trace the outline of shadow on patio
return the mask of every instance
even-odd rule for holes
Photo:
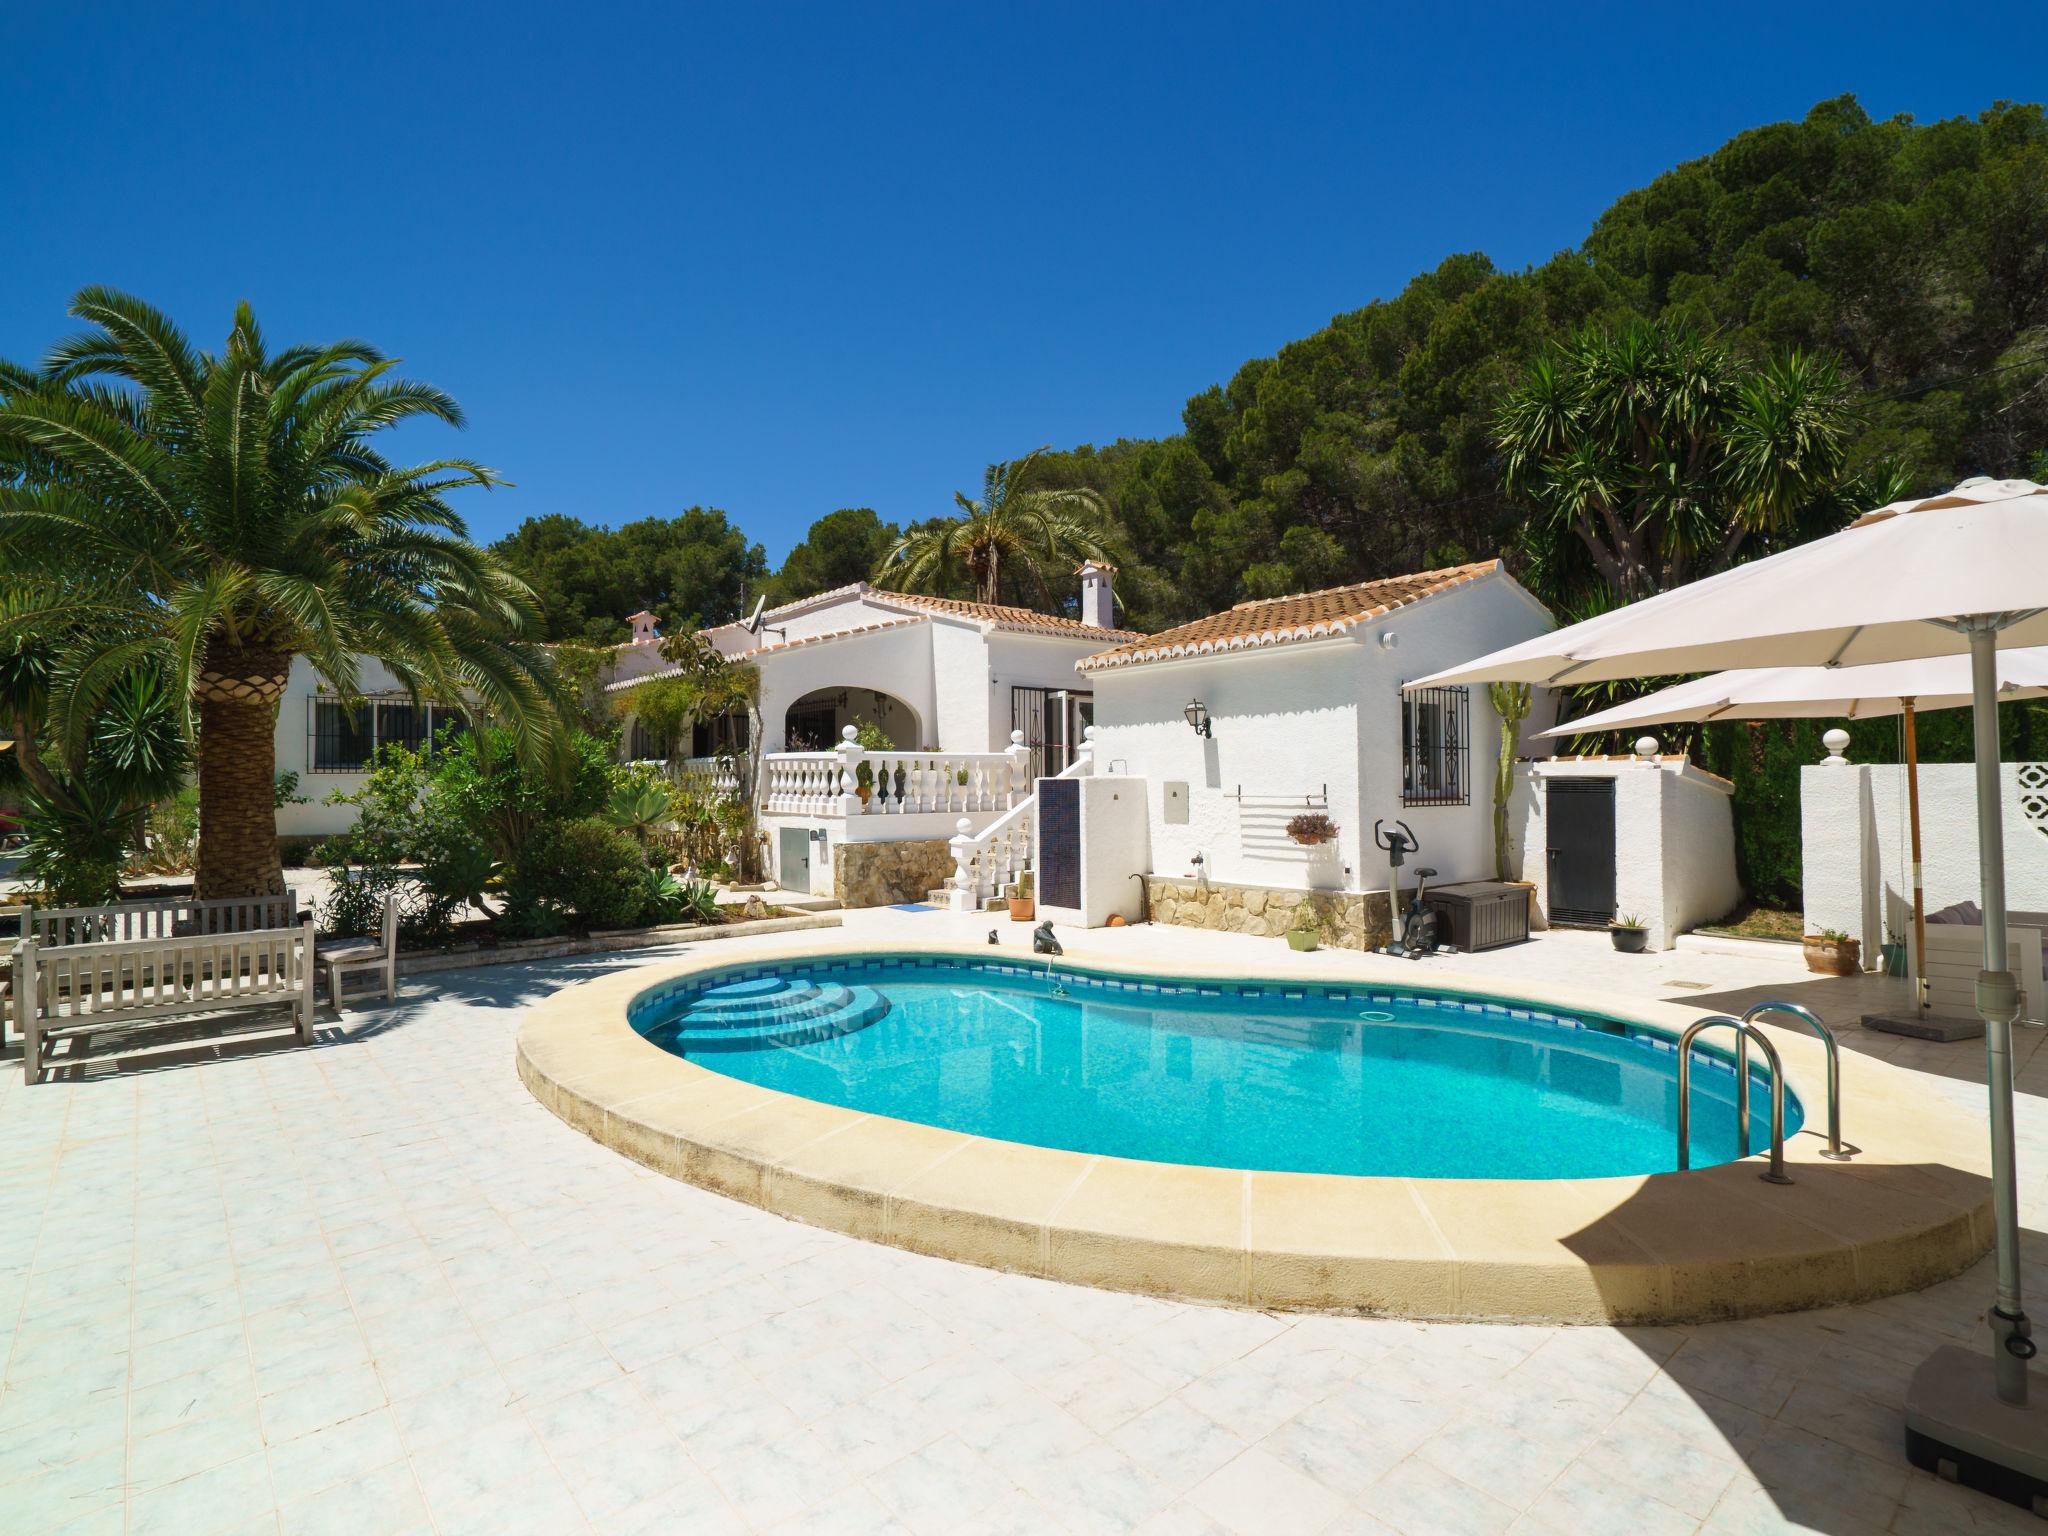
[[[1752,1236],[1758,1255],[1746,1285],[1808,1310],[1665,1327],[1630,1327],[1625,1278],[1611,1284],[1620,1333],[1657,1365],[1661,1376],[1625,1416],[1610,1454],[1629,1464],[1658,1498],[1723,1531],[1791,1528],[1844,1536],[1890,1530],[2039,1529],[2030,1516],[1912,1469],[1904,1456],[1902,1406],[1912,1370],[1939,1345],[1958,1342],[1989,1351],[1981,1314],[1993,1292],[1991,1260],[1981,1256],[1956,1276],[1934,1250],[1903,1263],[1899,1283],[1924,1288],[1854,1304],[1843,1301],[1870,1281],[1865,1254],[1842,1243],[1874,1203],[1909,1204],[1936,1187],[1989,1183],[1974,1173],[1944,1165],[1800,1164],[1792,1187],[1767,1186],[1745,1165],[1727,1165],[1704,1186],[1684,1225],[1672,1222],[1670,1202],[1638,1195],[1564,1241],[1574,1254],[1612,1266],[1631,1248],[1665,1269],[1666,1291],[1702,1318],[1712,1318],[1745,1298],[1696,1288],[1686,1262],[1724,1248],[1731,1228]],[[2048,1234],[2022,1234],[2031,1285],[2048,1282]]]

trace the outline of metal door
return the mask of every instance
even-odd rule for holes
[[[1058,776],[1073,761],[1085,728],[1093,719],[1093,693],[1051,688],[1012,686],[1012,729],[1024,732],[1024,743],[1032,752],[1030,775],[1033,779]]]
[[[1553,778],[1546,783],[1547,868],[1550,923],[1604,926],[1615,918],[1616,856],[1614,780],[1607,778]]]
[[[812,893],[811,872],[811,834],[808,828],[783,827],[780,831],[780,869],[779,884],[788,892],[807,895]]]

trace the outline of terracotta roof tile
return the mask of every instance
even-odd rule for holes
[[[988,604],[875,588],[864,582],[856,582],[766,610],[763,617],[768,620],[826,604],[838,598],[858,598],[888,608],[946,615],[989,623],[1001,629],[1124,640],[1142,638],[1138,631],[1090,626],[1073,619],[1018,606]],[[737,627],[735,622],[713,628],[726,629]]]
[[[1235,607],[1083,659],[1077,666],[1084,671],[1104,670],[1181,657],[1269,646],[1336,635],[1421,600],[1494,574],[1502,568],[1498,559],[1278,598],[1248,601]]]
[[[871,588],[865,596],[886,605],[905,606],[934,613],[986,622],[1007,630],[1130,639],[1142,639],[1141,632],[1088,625],[1066,617],[1017,606],[989,604]]]

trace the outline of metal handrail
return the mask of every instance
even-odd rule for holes
[[[1826,1053],[1827,1113],[1827,1149],[1818,1155],[1833,1160],[1848,1160],[1860,1149],[1842,1143],[1840,1120],[1840,1076],[1838,1044],[1834,1034],[1813,1011],[1801,1005],[1779,1001],[1765,1001],[1752,1006],[1741,1015],[1741,1023],[1753,1025],[1763,1016],[1775,1014],[1786,1016],[1807,1024],[1822,1040]]]
[[[1709,1027],[1726,1026],[1737,1031],[1737,1088],[1739,1157],[1749,1156],[1747,1040],[1754,1039],[1763,1051],[1771,1073],[1771,1142],[1769,1170],[1759,1176],[1766,1182],[1785,1185],[1794,1182],[1784,1171],[1784,1075],[1777,1051],[1759,1027],[1722,1013],[1698,1019],[1683,1032],[1678,1043],[1677,1096],[1677,1168],[1682,1171],[1689,1169],[1690,1097],[1690,1059],[1693,1039]]]

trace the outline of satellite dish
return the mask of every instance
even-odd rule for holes
[[[745,622],[745,626],[749,633],[758,635],[761,631],[765,607],[765,593],[756,599],[757,600],[752,612]]]

